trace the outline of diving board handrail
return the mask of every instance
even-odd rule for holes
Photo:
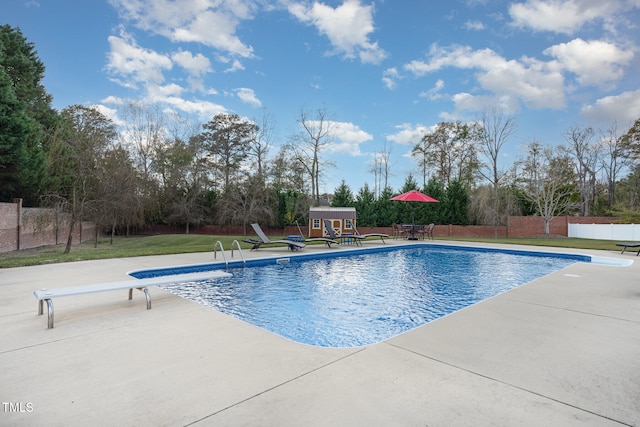
[[[231,247],[231,256],[233,259],[234,249],[234,243],[237,247],[243,262],[243,266],[246,267],[246,261],[242,251],[239,243],[238,240],[233,240]]]
[[[223,258],[225,262],[225,267],[228,268],[228,261],[225,254],[222,244],[223,243],[219,240],[217,240],[214,245],[214,259],[217,259],[217,248],[218,244],[220,246],[220,250],[222,254]]]

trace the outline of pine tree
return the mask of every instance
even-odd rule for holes
[[[34,124],[25,111],[24,104],[18,101],[13,90],[11,81],[6,73],[0,67],[0,201],[8,201],[14,197],[20,197],[21,184],[20,179],[20,169],[27,167],[27,154],[24,142],[32,131]]]
[[[5,25],[0,27],[0,87],[0,105],[2,125],[0,129],[0,141],[3,159],[0,164],[1,183],[0,200],[7,200],[14,197],[22,197],[26,205],[36,205],[39,201],[39,197],[47,185],[46,160],[47,142],[58,122],[58,113],[50,107],[52,99],[41,83],[44,77],[45,67],[38,57],[33,44],[28,42],[19,29]]]
[[[335,189],[331,206],[336,207],[354,207],[354,199],[353,194],[350,188],[346,183],[345,180],[342,180],[340,185]]]

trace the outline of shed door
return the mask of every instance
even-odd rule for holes
[[[333,229],[336,236],[340,236],[342,233],[342,227],[341,225],[342,221],[338,219],[330,219],[329,221],[331,224]],[[325,235],[328,235],[328,232],[327,234],[325,230]]]

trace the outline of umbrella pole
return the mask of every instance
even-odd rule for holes
[[[415,219],[414,206],[412,203],[412,217],[411,232],[411,236],[407,239],[410,240],[418,240],[416,236],[415,238]]]

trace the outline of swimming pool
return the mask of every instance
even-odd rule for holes
[[[297,342],[324,347],[356,347],[379,342],[563,268],[577,261],[589,261],[589,257],[574,255],[557,255],[533,252],[505,251],[431,245],[416,245],[406,247],[384,248],[354,252],[348,251],[310,256],[296,256],[252,262],[245,268],[231,268],[232,278],[219,280],[165,285],[160,287],[172,293],[210,307]]]

